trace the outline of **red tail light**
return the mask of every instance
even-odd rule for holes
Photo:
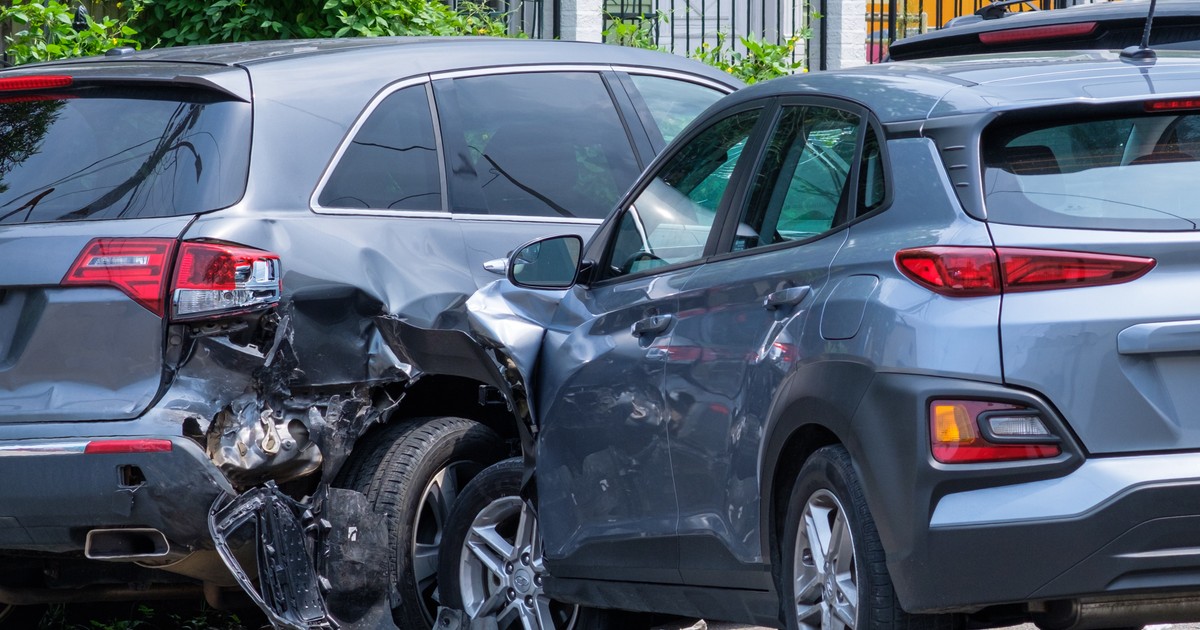
[[[1062,453],[1058,441],[1035,411],[1009,404],[978,401],[936,400],[930,403],[930,439],[932,454],[936,461],[952,464],[1022,460],[1055,457]]]
[[[906,276],[936,293],[953,297],[967,297],[999,294],[1109,285],[1132,281],[1150,271],[1157,262],[1150,258],[1078,252],[1014,248],[963,247],[950,246],[908,249],[896,253],[896,266]]]
[[[161,439],[116,439],[112,440],[98,440],[89,442],[84,449],[84,454],[118,454],[160,452],[169,452],[173,450],[173,445],[169,440]]]
[[[281,294],[280,261],[277,255],[255,249],[218,243],[196,242],[184,242],[181,247],[174,285],[172,315],[175,320],[203,318],[217,314],[223,315],[252,310],[278,303]]]
[[[186,320],[234,314],[267,307],[278,303],[281,293],[280,264],[278,255],[250,248],[211,242],[184,242],[180,245],[172,289],[172,320]],[[177,240],[161,238],[97,238],[89,242],[63,279],[62,284],[68,286],[110,286],[121,290],[138,303],[160,317],[165,315],[165,298],[167,278]]]
[[[1097,22],[1084,22],[1083,23],[1067,24],[1022,28],[980,33],[979,38],[980,42],[986,45],[1012,44],[1059,39],[1073,37],[1083,37],[1093,34],[1097,28]]]
[[[1196,98],[1182,98],[1180,99],[1165,99],[1145,102],[1144,107],[1147,112],[1153,112],[1200,109],[1200,99]]]
[[[176,241],[172,239],[154,238],[97,238],[89,242],[62,280],[62,285],[91,286],[110,286],[119,289],[128,295],[136,302],[160,317],[164,315],[164,285]]]
[[[63,88],[71,86],[73,81],[70,76],[60,75],[32,75],[28,76],[7,77],[0,78],[0,91],[15,91]]]

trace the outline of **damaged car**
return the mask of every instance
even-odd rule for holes
[[[1200,212],[1193,193],[1200,162],[1200,55],[1142,49],[1130,52],[1049,52],[904,62],[784,78],[744,88],[711,108],[656,159],[589,243],[572,234],[535,240],[511,256],[507,277],[472,296],[460,342],[493,359],[493,380],[522,416],[523,456],[488,467],[466,486],[451,513],[441,556],[441,596],[452,622],[514,628],[619,628],[609,610],[651,611],[798,629],[985,628],[1032,622],[1044,630],[1129,627],[1200,619],[1200,389],[1200,294],[1190,288],[1200,272]]]
[[[347,40],[262,42],[144,51],[117,49],[102,57],[25,66],[0,72],[0,469],[6,481],[0,493],[0,603],[10,605],[205,594],[218,607],[244,589],[279,628],[430,627],[436,610],[436,567],[445,518],[463,484],[487,466],[510,455],[520,440],[504,395],[472,365],[479,357],[441,351],[442,337],[419,332],[453,323],[468,296],[503,273],[503,258],[520,243],[551,232],[591,233],[652,157],[698,113],[739,84],[727,74],[670,54],[589,44],[466,38],[367,38]],[[429,371],[410,360],[413,352],[438,355]]]

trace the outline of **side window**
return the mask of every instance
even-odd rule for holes
[[[583,72],[511,74],[454,79],[452,89],[435,88],[441,110],[444,96],[455,113],[453,123],[444,120],[443,131],[455,176],[451,199],[454,212],[540,217],[604,218],[640,173],[629,138],[607,88],[599,74]]]
[[[861,215],[881,207],[885,201],[886,195],[883,160],[877,135],[873,127],[867,125],[862,156],[860,163],[858,199],[858,214]]]
[[[690,141],[667,162],[621,217],[608,256],[607,277],[616,277],[662,266],[696,260],[702,256],[720,204],[742,152],[760,114],[757,110],[734,115],[717,123]]]
[[[790,107],[785,109],[768,145],[763,164],[754,181],[734,245],[734,251],[789,241],[802,240],[817,235],[846,220],[848,209],[845,205],[849,195],[849,178],[855,158],[862,120],[856,114],[828,107]],[[880,195],[883,187],[877,184],[871,193]],[[860,185],[870,188],[867,181]]]
[[[356,133],[335,167],[318,198],[319,205],[326,207],[401,210],[442,210],[441,174],[427,87],[419,85],[399,90],[382,100]]]
[[[720,92],[711,88],[681,80],[655,76],[632,74],[630,78],[644,102],[664,145],[672,140],[695,118],[709,106],[724,95]]]

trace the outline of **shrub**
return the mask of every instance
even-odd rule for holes
[[[137,32],[124,21],[105,16],[98,22],[84,11],[78,12],[70,5],[56,1],[13,0],[10,6],[0,7],[0,20],[10,20],[20,29],[6,38],[6,56],[9,63],[16,64],[70,57],[77,57],[101,54],[112,47],[137,45],[133,38]],[[128,16],[136,16],[141,6],[135,0],[128,9]]]
[[[140,41],[146,46],[195,44],[272,39],[402,35],[507,35],[507,28],[504,22],[493,17],[480,5],[463,3],[459,12],[438,0],[326,0],[323,4],[300,0],[144,0],[144,9],[135,23]]]

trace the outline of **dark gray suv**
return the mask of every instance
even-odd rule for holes
[[[524,460],[509,460],[483,471],[463,490],[450,517],[442,552],[441,601],[465,619],[496,618],[501,627],[595,627],[604,608],[657,611],[802,629],[991,627],[1032,621],[1047,629],[1126,627],[1200,618],[1200,295],[1191,288],[1200,270],[1200,210],[1193,190],[1200,174],[1200,56],[1160,51],[1157,60],[1127,62],[1115,52],[1084,51],[900,63],[772,80],[727,96],[665,149],[586,246],[575,235],[540,240],[515,252],[509,275],[472,297],[460,343],[494,359],[494,381],[521,414]]]
[[[654,155],[697,114],[738,83],[723,73],[677,56],[605,46],[556,42],[436,38],[273,42],[159,50],[24,67],[0,72],[0,476],[0,602],[12,604],[206,593],[217,602],[226,588],[258,582],[256,597],[280,625],[317,627],[333,615],[322,601],[358,570],[312,566],[329,560],[328,538],[344,534],[352,544],[372,511],[385,515],[384,549],[367,557],[385,565],[379,589],[404,628],[428,626],[434,614],[437,552],[447,511],[463,482],[512,451],[517,435],[496,389],[465,372],[452,377],[426,375],[384,340],[395,321],[428,327],[447,319],[467,296],[502,272],[503,264],[486,265],[537,235],[562,231],[590,234]],[[352,501],[328,488],[360,491],[358,510],[329,508],[333,501]],[[406,337],[410,346],[437,350],[437,337]],[[343,623],[362,614],[343,605]],[[465,359],[447,354],[441,360],[454,366]]]

